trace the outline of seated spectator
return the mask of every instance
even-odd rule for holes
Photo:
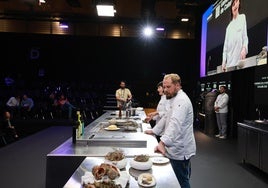
[[[33,111],[34,103],[33,99],[29,97],[25,94],[24,93],[21,103],[21,114],[23,118],[28,118],[32,117]]]
[[[19,139],[17,138],[19,137],[15,128],[12,124],[11,121],[11,116],[9,112],[7,111],[5,111],[3,115],[4,116],[1,129],[2,129],[4,133],[6,133],[7,136],[9,140]]]
[[[53,91],[49,96],[49,98],[47,102],[49,103],[47,103],[48,105],[48,111],[51,118],[54,119],[54,115],[56,114],[58,110],[57,111],[58,107],[58,102],[56,96],[56,95]]]
[[[59,100],[57,102],[58,106],[60,107],[62,111],[68,111],[68,118],[71,119],[72,119],[72,110],[76,108],[68,101],[67,96],[66,98],[64,94],[61,94]]]
[[[7,108],[7,109],[10,113],[13,116],[11,117],[19,116],[19,111],[21,99],[19,95],[18,95],[15,97],[13,96],[9,98],[9,99],[6,104]]]

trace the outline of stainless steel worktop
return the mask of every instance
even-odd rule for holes
[[[139,153],[145,153],[151,156],[159,156],[159,154],[155,153],[154,149],[157,144],[157,141],[154,136],[148,135],[143,133],[143,131],[151,127],[146,123],[142,123],[142,121],[145,117],[145,111],[137,111],[137,116],[133,116],[140,125],[136,132],[130,131],[111,131],[99,130],[108,125],[108,120],[111,118],[116,118],[116,116],[110,115],[114,113],[112,111],[108,111],[89,125],[85,127],[85,131],[83,136],[78,139],[76,144],[72,144],[72,138],[69,139],[61,145],[47,155],[50,156],[103,156],[109,152],[114,150],[115,148],[119,148],[124,151],[125,155],[129,157],[137,155]],[[91,138],[94,133],[95,137]]]
[[[130,159],[139,154],[145,154],[151,157],[158,157],[163,155],[153,152],[158,143],[154,136],[142,133],[147,129],[151,128],[149,124],[142,122],[146,115],[144,111],[137,111],[136,116],[131,117],[129,118],[136,121],[139,125],[138,129],[134,131],[126,131],[122,130],[118,131],[108,131],[102,128],[108,125],[108,120],[112,118],[117,118],[114,111],[107,111],[107,112],[85,127],[84,135],[79,138],[76,144],[72,144],[72,138],[70,138],[55,149],[47,154],[46,179],[46,188],[54,188],[63,187],[67,182],[78,182],[81,187],[81,175],[77,169],[82,165],[86,165],[90,169],[89,161],[102,159],[109,152],[119,149],[123,151],[126,158]],[[171,187],[180,187],[172,168],[169,164],[159,166],[153,165],[152,169],[157,181],[157,187],[162,187],[166,186]],[[138,187],[135,178],[130,178],[129,183],[130,187]],[[129,166],[125,169],[128,170]],[[169,183],[166,183],[168,179]],[[172,186],[173,184],[177,186]]]

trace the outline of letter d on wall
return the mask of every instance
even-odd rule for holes
[[[39,49],[35,48],[31,48],[30,53],[30,59],[33,59],[31,60],[35,59],[39,59],[39,55],[40,55]]]

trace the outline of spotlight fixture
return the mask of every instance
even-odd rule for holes
[[[38,5],[45,4],[46,2],[46,0],[38,0]]]
[[[189,20],[189,18],[181,18],[181,22],[188,22]]]
[[[152,37],[154,33],[153,29],[151,28],[153,27],[147,26],[143,29],[143,35],[146,37]]]
[[[114,13],[117,11],[114,8],[114,3],[113,1],[103,0],[104,1],[99,0],[96,5],[96,7],[98,15],[99,16],[114,17]]]

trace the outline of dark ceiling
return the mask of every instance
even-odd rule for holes
[[[97,15],[95,6],[98,0],[46,0],[46,3],[42,3],[40,4],[38,0],[0,0],[0,20],[6,19],[11,20],[17,19],[18,20],[56,20],[60,21],[62,20],[72,22],[80,22],[119,24],[139,24],[144,21],[173,26],[181,25],[180,20],[183,17],[188,17],[189,21],[185,27],[193,29],[195,28],[197,19],[199,19],[202,12],[210,5],[216,1],[214,0],[113,0],[116,11],[115,17],[98,17]],[[101,0],[104,1],[108,0]]]

